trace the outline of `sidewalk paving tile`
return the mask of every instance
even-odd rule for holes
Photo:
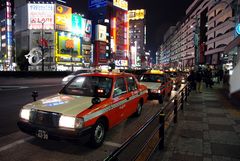
[[[194,91],[191,92],[187,103],[185,103],[183,111],[178,113],[179,117],[178,123],[171,127],[171,132],[166,132],[165,146],[164,150],[160,151],[156,151],[151,160],[152,161],[240,161],[240,108],[232,104],[231,103],[223,91],[223,90],[219,84],[215,88],[211,89],[203,89],[203,93],[199,94]]]

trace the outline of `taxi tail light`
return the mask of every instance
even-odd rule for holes
[[[161,90],[157,89],[152,89],[151,92],[154,93],[161,93]]]

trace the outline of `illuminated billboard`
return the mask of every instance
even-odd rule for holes
[[[107,4],[107,0],[88,0],[89,4],[88,5],[89,9],[94,9],[106,6]]]
[[[91,43],[92,28],[92,22],[93,21],[82,18],[82,32],[83,42],[88,43],[92,44]]]
[[[144,19],[145,15],[145,10],[144,9],[141,9],[137,10],[129,10],[128,12],[128,16],[129,20],[137,20]]]
[[[58,50],[55,50],[56,61],[59,65],[59,63],[64,64],[72,62],[80,63],[81,65],[82,61],[82,58],[80,44],[80,37],[77,37],[70,34],[72,33],[64,32],[55,32],[56,45],[57,49]]]
[[[80,15],[76,14],[72,14],[72,32],[75,34],[83,36],[82,32],[83,28],[82,21],[82,17]]]
[[[70,31],[72,30],[72,8],[70,7],[65,6],[58,4],[56,4],[56,8],[55,21],[56,28],[57,30]]]
[[[113,0],[113,5],[117,7],[127,11],[128,9],[128,2],[124,0]]]
[[[106,42],[107,41],[106,36],[107,31],[107,27],[103,25],[96,25],[96,29],[95,40],[98,41],[102,41]]]
[[[28,29],[54,29],[54,4],[28,4]]]

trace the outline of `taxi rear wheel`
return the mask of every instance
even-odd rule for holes
[[[137,116],[137,117],[141,115],[142,110],[142,106],[143,106],[141,102],[139,102],[137,106],[137,111],[135,112],[135,116]]]
[[[89,145],[94,148],[100,147],[104,141],[106,134],[106,122],[105,124],[104,120],[98,120],[94,126],[92,130],[91,137],[90,135]]]

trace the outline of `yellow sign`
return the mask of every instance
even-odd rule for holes
[[[145,10],[144,9],[140,9],[138,10],[129,10],[128,13],[129,20],[137,20],[144,19],[145,15]]]
[[[70,31],[72,30],[72,8],[65,6],[57,4],[56,3],[56,7],[55,22],[56,28],[57,30]]]
[[[124,0],[113,0],[113,5],[120,8],[124,10],[128,10],[128,2]]]

